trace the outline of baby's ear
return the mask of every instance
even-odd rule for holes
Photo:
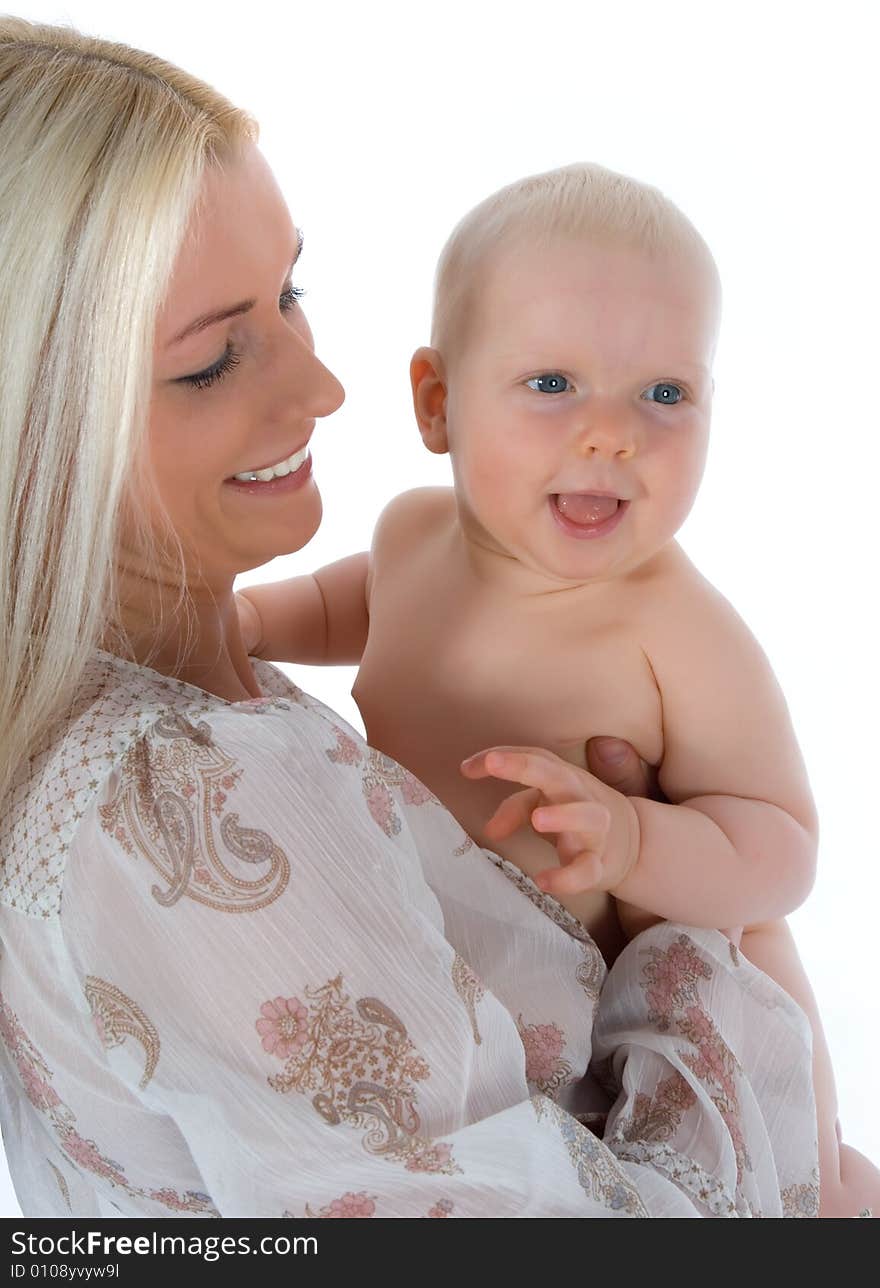
[[[423,441],[428,450],[437,454],[446,454],[449,449],[448,445],[446,419],[446,383],[444,363],[438,350],[421,346],[413,355],[410,365],[410,375],[415,413]]]

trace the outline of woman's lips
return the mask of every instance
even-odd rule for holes
[[[225,485],[236,490],[256,496],[273,496],[283,492],[291,492],[304,485],[311,475],[312,469],[312,460],[310,451],[303,464],[296,470],[282,477],[273,479],[266,482],[252,481],[244,481],[233,478],[225,480]]]
[[[575,523],[560,511],[556,503],[558,494],[551,494],[548,500],[553,518],[566,534],[580,540],[596,539],[610,534],[620,523],[631,502],[618,499],[617,508],[609,517],[598,523],[585,524]]]

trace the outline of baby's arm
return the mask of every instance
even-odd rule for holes
[[[620,899],[673,921],[722,928],[766,921],[786,915],[806,898],[814,879],[818,831],[815,806],[785,700],[764,653],[733,607],[697,573],[667,588],[645,644],[662,699],[664,752],[657,779],[669,803],[631,797],[639,820],[639,860],[613,893]]]
[[[238,607],[249,654],[267,659],[310,665],[342,665],[359,663],[365,647],[368,629],[367,586],[370,554],[363,551],[325,566],[314,573],[262,585],[252,586],[236,593],[256,611],[257,621]],[[247,629],[253,621],[253,634],[259,633],[259,640],[247,639]]]
[[[426,509],[450,489],[422,487],[396,495],[385,506],[375,523],[370,551],[363,551],[327,565],[312,574],[239,590],[236,596],[243,638],[249,654],[270,660],[312,665],[356,665],[361,662],[369,631],[369,607],[373,578],[382,569],[387,577],[398,551],[405,550],[425,517]]]

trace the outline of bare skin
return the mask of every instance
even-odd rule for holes
[[[323,505],[313,478],[291,497],[256,499],[235,491],[228,483],[233,474],[281,460],[310,439],[317,418],[331,414],[345,399],[341,384],[315,356],[312,335],[302,310],[286,293],[299,236],[270,168],[258,148],[250,147],[236,165],[208,173],[201,200],[176,263],[170,290],[158,319],[154,341],[154,383],[150,407],[149,452],[161,497],[184,548],[194,614],[194,646],[181,666],[177,658],[186,641],[182,617],[175,611],[181,581],[170,559],[157,576],[148,573],[127,527],[120,540],[119,568],[124,604],[122,624],[132,640],[130,659],[140,663],[159,645],[151,666],[234,702],[260,695],[241,635],[232,591],[235,575],[305,546],[320,525]],[[171,339],[198,317],[247,300],[255,301],[249,312],[217,323],[174,345]],[[215,366],[231,344],[241,354],[236,368],[203,389],[181,381]],[[116,638],[107,636],[104,647],[120,652]]]
[[[435,792],[477,842],[515,863],[580,917],[610,961],[626,938],[657,917],[729,929],[751,961],[779,981],[805,1010],[813,1030],[823,1215],[855,1214],[867,1204],[880,1208],[880,1176],[868,1161],[839,1144],[833,1075],[815,1001],[782,916],[805,899],[813,880],[817,838],[815,806],[783,695],[764,654],[730,604],[705,580],[673,539],[696,496],[708,441],[718,299],[701,265],[567,245],[534,253],[521,246],[491,265],[462,354],[417,350],[411,369],[416,416],[427,448],[451,454],[456,488],[419,489],[393,499],[378,522],[371,551],[286,583],[248,589],[262,656],[291,661],[361,663],[353,691],[371,744],[402,763]],[[665,801],[625,795],[589,772],[590,740],[602,735],[625,739],[656,772]],[[556,496],[605,490],[629,502],[616,527],[596,539],[572,536],[550,511]]]

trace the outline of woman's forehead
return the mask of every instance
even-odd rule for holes
[[[208,170],[175,264],[171,281],[156,324],[160,343],[164,348],[174,343],[202,309],[205,315],[234,305],[265,291],[266,276],[279,276],[278,286],[298,255],[301,239],[274,176],[265,161],[254,148],[242,160]]]

